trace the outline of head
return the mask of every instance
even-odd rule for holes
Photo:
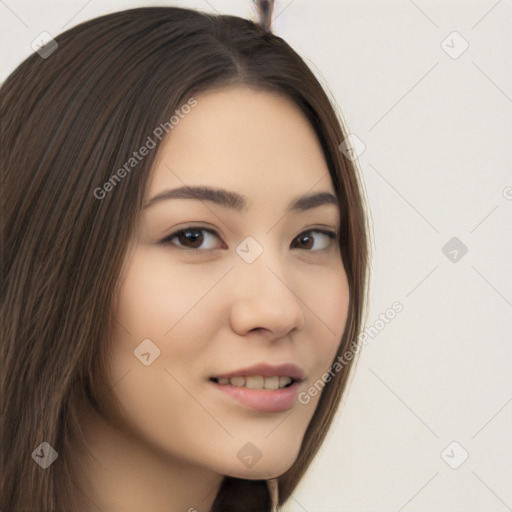
[[[335,361],[353,345],[362,324],[367,278],[367,230],[361,190],[354,165],[337,148],[345,137],[339,120],[320,84],[300,57],[283,40],[247,20],[170,7],[137,9],[107,15],[82,24],[56,37],[58,49],[45,59],[34,53],[9,76],[0,92],[5,165],[2,171],[4,258],[2,309],[5,327],[2,339],[2,428],[4,440],[1,508],[16,510],[18,506],[73,507],[77,496],[72,481],[78,471],[77,450],[87,451],[81,431],[92,412],[122,434],[161,453],[225,476],[213,508],[218,511],[241,502],[257,511],[269,506],[264,480],[278,477],[281,503],[291,495],[318,450],[344,393],[354,359],[336,366]],[[249,374],[241,369],[261,363],[276,365],[294,363],[303,375],[294,375],[292,404],[241,403],[222,387],[226,374]],[[31,452],[45,440],[60,456],[45,472],[32,461]],[[276,386],[280,379],[264,379],[263,386]],[[248,386],[262,386],[260,379],[247,379]],[[243,458],[246,454],[259,459],[254,465]],[[295,372],[283,367],[282,375]]]

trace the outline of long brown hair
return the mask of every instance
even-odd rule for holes
[[[150,152],[126,178],[115,184],[115,190],[100,199],[94,194],[146,141],[148,136],[194,94],[234,84],[245,84],[258,89],[276,92],[292,100],[305,113],[320,141],[339,202],[341,217],[339,243],[351,293],[348,317],[337,355],[345,353],[360,331],[366,311],[369,251],[367,218],[356,166],[337,149],[345,137],[341,122],[322,87],[300,56],[285,41],[251,21],[234,16],[206,14],[183,8],[153,7],[116,12],[82,23],[56,37],[57,47],[50,55],[31,54],[6,80],[0,90],[2,170],[1,175],[2,232],[1,314],[3,325],[1,340],[1,451],[0,510],[7,511],[65,512],[79,510],[74,477],[78,462],[71,451],[83,441],[77,404],[83,399],[105,415],[117,407],[109,393],[107,374],[113,298],[136,219],[141,208],[146,185],[157,151]],[[294,465],[278,479],[280,505],[288,499],[312,461],[327,432],[346,387],[353,361],[337,372],[325,386]],[[225,477],[211,512],[271,510],[265,482]],[[45,441],[58,452],[58,460],[45,470],[32,460],[33,450]]]

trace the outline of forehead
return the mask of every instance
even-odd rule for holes
[[[250,196],[263,189],[268,196],[278,192],[290,196],[306,192],[319,184],[323,190],[333,190],[324,156],[316,134],[302,111],[288,99],[275,93],[238,86],[206,92],[195,97],[197,104],[186,114],[182,113],[178,122],[161,144],[149,186],[148,195],[158,193],[164,188],[188,185],[223,185]]]

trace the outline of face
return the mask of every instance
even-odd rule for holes
[[[336,237],[339,223],[339,211],[328,169],[315,133],[301,111],[288,100],[273,94],[238,86],[197,95],[197,105],[179,121],[161,147],[146,192],[146,200],[127,257],[113,313],[118,327],[113,340],[111,379],[115,398],[119,401],[125,424],[142,442],[165,455],[221,474],[247,479],[265,479],[281,475],[293,465],[320,395],[303,404],[297,397],[328,371],[337,351],[347,318],[349,295],[348,284]]]

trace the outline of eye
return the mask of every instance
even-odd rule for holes
[[[302,249],[315,252],[316,251],[326,250],[330,248],[333,241],[338,237],[334,231],[313,229],[302,233],[292,242],[292,248]],[[298,240],[298,245],[293,243]]]
[[[215,239],[220,240],[218,234],[213,230],[200,227],[189,227],[175,232],[163,239],[159,244],[166,245],[173,245],[181,249],[191,251],[205,251],[219,249],[215,245]],[[328,250],[337,236],[335,232],[327,230],[312,229],[302,233],[292,241],[291,248],[296,249],[301,249],[314,252],[324,250]],[[221,248],[227,248],[226,246]]]
[[[197,227],[189,227],[173,233],[161,241],[161,244],[168,245],[174,245],[182,249],[195,251],[196,250],[200,250],[199,248],[206,242],[207,247],[201,248],[204,250],[212,250],[219,247],[212,246],[215,238],[220,239],[215,231],[209,229]],[[180,243],[173,242],[175,240]]]

